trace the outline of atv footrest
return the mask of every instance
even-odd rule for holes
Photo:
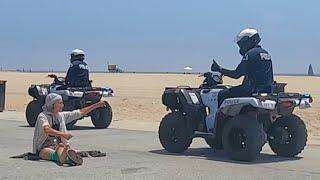
[[[214,137],[214,134],[212,133],[203,132],[199,131],[195,131],[194,133],[194,137]]]

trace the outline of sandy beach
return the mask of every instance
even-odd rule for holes
[[[116,96],[108,99],[113,109],[114,117],[113,119],[117,121],[128,121],[137,122],[138,125],[142,122],[160,122],[162,117],[166,114],[166,110],[161,101],[161,96],[164,88],[168,86],[187,85],[193,87],[197,87],[201,82],[203,78],[197,75],[185,74],[129,74],[125,73],[121,74],[92,73],[90,77],[93,81],[93,85],[103,87],[107,86],[113,88]],[[28,94],[28,89],[31,84],[50,84],[53,80],[47,77],[47,73],[28,73],[6,72],[0,72],[0,80],[7,80],[6,91],[6,111],[11,111],[24,112],[28,102],[33,99]],[[283,76],[276,76],[275,80],[279,82],[284,82],[288,83],[285,91],[290,92],[311,93],[314,99],[313,107],[310,109],[302,110],[296,109],[295,113],[303,119],[307,125],[309,135],[314,136],[320,136],[320,110],[319,100],[320,96],[320,90],[319,86],[320,82],[320,77],[305,77],[301,76],[297,77]],[[241,79],[235,80],[228,78],[224,78],[224,84],[236,85],[241,83]],[[57,74],[60,76],[64,76],[66,74]]]

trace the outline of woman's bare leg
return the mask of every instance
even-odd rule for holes
[[[67,147],[62,143],[60,143],[57,147],[56,149],[59,159],[61,163],[65,163],[67,158],[67,153],[68,147]]]
[[[50,148],[45,148],[41,150],[39,154],[39,157],[42,159],[47,160],[51,160],[50,154],[55,152],[56,151]]]

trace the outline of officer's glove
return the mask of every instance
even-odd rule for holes
[[[219,71],[221,71],[221,67],[216,63],[214,59],[213,58],[213,62],[211,66],[211,71],[221,72]]]

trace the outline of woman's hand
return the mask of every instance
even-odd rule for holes
[[[70,133],[66,132],[68,133],[63,133],[62,137],[68,140],[72,138],[73,137]]]
[[[70,149],[70,144],[68,142],[66,145],[65,143],[65,148],[68,149]]]
[[[68,140],[72,138],[73,137],[70,133],[66,132],[67,133],[59,131],[58,131],[54,129],[47,125],[45,126],[44,127],[44,132],[48,135],[53,136],[57,136]]]
[[[96,103],[87,107],[80,109],[81,116],[82,114],[83,116],[86,115],[92,111],[98,108],[101,108],[106,106],[106,102],[104,101],[100,101]]]

